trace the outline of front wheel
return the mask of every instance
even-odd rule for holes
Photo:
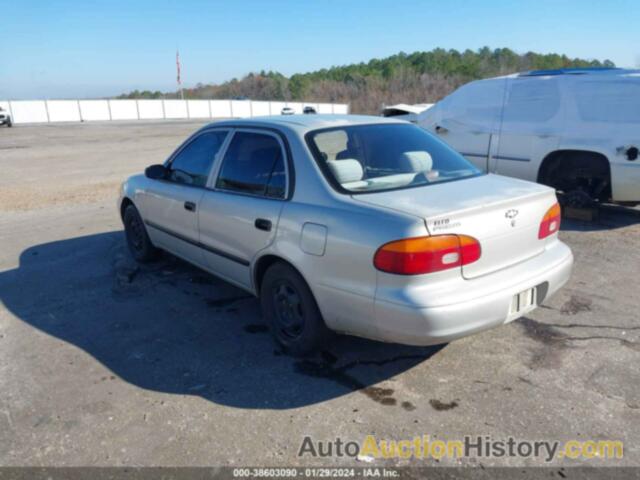
[[[263,314],[277,343],[281,345],[287,352],[297,356],[306,355],[316,350],[329,335],[329,330],[325,325],[313,295],[307,284],[300,274],[292,267],[282,262],[278,262],[269,267],[263,279],[260,291],[260,297]]]
[[[152,260],[157,257],[158,249],[154,247],[149,238],[143,221],[138,211],[134,205],[130,205],[126,207],[123,217],[125,231],[125,235],[130,252],[136,261],[144,263]]]
[[[10,128],[12,127],[12,122],[10,118],[7,122],[7,127]]]

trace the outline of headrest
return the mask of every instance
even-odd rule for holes
[[[403,155],[408,161],[411,167],[412,172],[422,172],[431,170],[433,166],[433,161],[431,156],[428,152],[424,151],[412,151],[403,153]]]
[[[331,172],[338,182],[338,183],[343,184],[362,180],[364,173],[362,166],[359,161],[352,159],[345,159],[341,160],[332,160],[326,162]]]

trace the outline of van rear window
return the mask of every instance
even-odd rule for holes
[[[580,82],[575,85],[575,95],[579,114],[582,120],[589,122],[605,122],[628,123],[636,124],[640,123],[640,79],[636,80],[621,80],[605,82]]]

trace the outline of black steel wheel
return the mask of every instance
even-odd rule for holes
[[[123,217],[125,231],[125,236],[130,251],[135,260],[141,262],[147,262],[154,259],[159,251],[154,247],[149,238],[143,221],[135,206],[131,205],[126,207]]]
[[[283,279],[278,279],[274,284],[272,290],[272,301],[275,307],[274,327],[278,329],[280,334],[292,340],[299,338],[302,333],[304,326],[304,313],[301,302],[301,297],[295,286],[288,281]]]
[[[291,266],[283,262],[276,262],[268,268],[262,280],[260,292],[261,303],[263,314],[270,327],[273,336],[277,343],[283,347],[286,352],[299,356],[308,354],[316,350],[329,334],[312,293],[302,276]]]

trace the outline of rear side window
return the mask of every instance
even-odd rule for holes
[[[277,139],[272,135],[249,132],[236,132],[233,137],[223,161],[216,184],[216,188],[237,192],[274,198],[284,198],[286,190],[286,181],[285,160],[281,146]]]
[[[622,80],[621,81],[597,82],[581,82],[576,84],[574,89],[578,110],[581,118],[588,122],[607,122],[640,124],[640,80]]]
[[[554,117],[559,110],[560,106],[560,93],[556,79],[536,79],[518,78],[513,81],[508,100],[505,106],[504,113],[504,122],[540,122],[549,120]]]
[[[225,139],[227,134],[227,131],[216,131],[203,133],[194,139],[187,145],[174,157],[169,166],[169,180],[178,183],[201,187],[206,185],[208,176],[214,159]]]

